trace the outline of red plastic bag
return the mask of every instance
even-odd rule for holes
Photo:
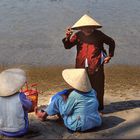
[[[36,83],[34,84],[29,85],[26,81],[25,85],[21,90],[32,103],[32,107],[29,111],[29,113],[32,112],[34,112],[34,108],[37,106],[38,102],[38,95],[37,84]]]

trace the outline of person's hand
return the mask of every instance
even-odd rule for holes
[[[70,38],[70,37],[73,33],[73,32],[70,27],[68,29],[67,27],[66,34],[66,38]]]
[[[111,58],[110,56],[106,57],[104,60],[104,64],[109,63],[109,62]]]
[[[46,112],[39,110],[38,111],[38,107],[35,107],[34,110],[35,114],[38,118],[39,120],[44,121],[46,120],[47,114]]]

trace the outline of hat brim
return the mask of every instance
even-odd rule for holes
[[[97,28],[95,29],[100,28],[102,28],[102,26],[89,25],[84,26],[74,27],[73,27],[70,29],[75,30],[80,30],[85,27],[89,27],[94,29]]]

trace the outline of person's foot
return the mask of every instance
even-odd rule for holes
[[[36,116],[37,116],[39,120],[44,121],[47,119],[45,118],[49,115],[44,111],[37,108],[39,107],[35,107],[34,110]]]

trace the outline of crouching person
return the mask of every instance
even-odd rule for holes
[[[2,135],[10,137],[15,137],[24,135],[28,130],[29,123],[28,122],[28,111],[32,106],[32,105],[31,101],[28,100],[24,94],[24,93],[19,92],[20,88],[25,84],[26,80],[26,76],[24,71],[16,68],[17,69],[8,69],[0,73],[0,135]]]
[[[65,126],[69,129],[67,130],[78,131],[85,131],[101,125],[101,118],[98,111],[98,102],[96,96],[96,91],[93,89],[92,88],[88,77],[85,69],[67,69],[62,72],[62,75],[64,79],[73,89],[65,90],[61,92],[60,92],[53,96],[51,102],[45,109],[40,111],[36,109],[35,112],[39,119],[43,121],[45,120],[47,116],[55,115],[56,114],[60,114],[60,115],[63,119]]]

